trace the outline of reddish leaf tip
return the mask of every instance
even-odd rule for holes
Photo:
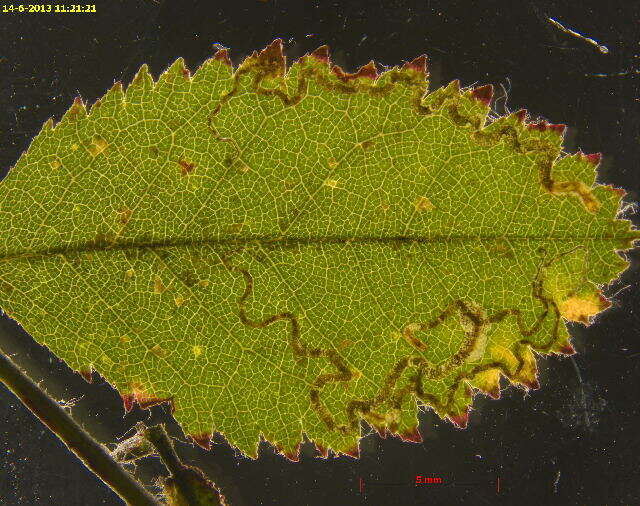
[[[469,420],[469,412],[467,409],[467,411],[461,414],[457,415],[449,415],[450,420],[453,422],[456,427],[462,429],[466,428]]]
[[[584,156],[587,161],[595,166],[599,165],[601,161],[602,157],[602,153],[598,152],[599,153],[584,154]]]
[[[535,130],[543,132],[549,130],[550,130],[562,136],[566,129],[566,125],[562,124],[549,124],[546,120],[542,120],[537,122],[527,124],[527,127],[531,130]]]
[[[137,396],[136,400],[141,409],[147,409],[153,406],[167,402],[171,405],[171,412],[173,413],[175,409],[173,399],[172,397],[163,398],[151,396]]]
[[[487,392],[490,397],[495,400],[500,398],[501,396],[501,392],[499,387],[497,387]]]
[[[230,60],[228,52],[228,49],[224,48],[219,50],[214,54],[213,59],[217,60],[221,62],[230,67],[232,66],[231,60]]]
[[[550,124],[549,123],[548,128],[549,129],[559,134],[559,135],[563,135],[567,127],[565,124]]]
[[[346,73],[338,66],[333,66],[332,69],[333,73],[342,81],[346,83],[347,82],[359,78],[368,78],[372,80],[377,79],[378,73],[374,62],[370,61],[367,65],[360,67],[357,72],[353,73]]]
[[[517,111],[514,114],[519,122],[521,123],[525,123],[528,113],[529,112],[525,109],[521,109]]]
[[[403,69],[407,69],[415,71],[422,74],[426,77],[427,73],[427,56],[423,54],[417,57],[410,62],[406,62],[403,66]]]
[[[93,381],[93,371],[90,367],[85,369],[80,369],[78,372],[84,379],[87,383],[92,383]]]
[[[301,443],[297,444],[293,451],[289,450],[285,450],[280,444],[276,443],[272,443],[277,452],[282,455],[288,460],[292,462],[298,462],[300,458],[300,453]]]
[[[493,86],[490,84],[489,84],[476,88],[472,90],[472,96],[476,99],[483,103],[485,106],[489,106],[493,96]]]
[[[540,389],[540,384],[537,378],[532,380],[527,380],[522,382],[527,388],[532,390],[536,390]]]
[[[328,448],[324,447],[324,446],[314,442],[315,447],[316,449],[319,453],[320,457],[325,458],[329,457],[328,456]]]
[[[574,348],[569,344],[562,346],[559,351],[561,353],[565,355],[574,355],[576,352]]]
[[[122,400],[125,413],[130,413],[133,408],[133,406],[135,402],[135,398],[134,394],[130,393],[129,394],[125,394],[121,395]]]
[[[401,435],[402,440],[405,441],[415,443],[422,443],[423,439],[419,431],[418,427],[414,428],[415,429],[405,431]]]
[[[211,438],[212,434],[208,433],[202,433],[200,434],[192,435],[188,435],[188,438],[192,440],[192,442],[196,444],[202,448],[206,450],[211,450]]]
[[[358,459],[360,455],[359,448],[358,444],[356,446],[347,450],[343,452],[342,453],[354,459]]]
[[[324,63],[329,63],[330,59],[330,50],[328,45],[323,45],[314,50],[314,51],[308,55]]]

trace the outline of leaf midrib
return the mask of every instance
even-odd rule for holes
[[[0,262],[7,262],[13,260],[44,258],[60,255],[133,250],[149,250],[189,247],[212,246],[225,246],[244,247],[252,245],[290,247],[301,245],[330,244],[388,244],[393,245],[436,244],[455,242],[554,241],[612,241],[621,242],[635,240],[640,240],[640,234],[631,231],[625,234],[605,234],[594,237],[582,235],[519,236],[515,235],[443,235],[431,237],[399,236],[378,237],[374,236],[342,237],[265,237],[243,238],[181,239],[148,242],[124,241],[112,245],[98,244],[91,242],[32,251],[27,251],[0,256]]]

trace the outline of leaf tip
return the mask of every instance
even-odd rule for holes
[[[427,65],[427,60],[428,62],[427,56],[424,54],[417,57],[411,61],[404,64],[403,67],[404,70],[412,70],[420,74],[425,78],[426,78],[428,74]]]
[[[328,448],[318,443],[314,442],[314,445],[318,453],[319,457],[324,459],[328,458],[328,454],[329,452]]]
[[[227,48],[223,48],[221,49],[220,49],[214,54],[213,59],[221,62],[229,67],[232,67],[232,63],[229,56],[228,50]]]
[[[93,383],[93,369],[90,365],[89,367],[84,367],[82,368],[77,371],[83,378],[86,382],[90,384]]]
[[[323,63],[329,64],[330,60],[330,50],[328,45],[324,45],[319,47],[309,54],[309,56]]]
[[[453,424],[459,429],[464,429],[467,427],[469,419],[469,408],[465,412],[457,415],[448,415],[448,417]]]
[[[342,452],[340,452],[344,455],[354,459],[359,459],[360,457],[360,451],[359,446],[357,443],[355,446]]]
[[[128,414],[133,408],[135,401],[135,397],[133,393],[129,393],[127,394],[123,394],[122,393],[121,398],[123,402],[123,406],[125,411],[125,414]]]
[[[573,346],[569,344],[564,344],[566,345],[561,346],[559,350],[560,353],[564,355],[570,356],[576,354],[576,351]]]
[[[529,390],[536,390],[540,389],[540,384],[538,379],[536,378],[532,378],[534,379],[524,379],[522,380],[522,384]]]
[[[489,106],[491,101],[493,97],[493,87],[490,83],[486,85],[482,86],[473,89],[471,93],[473,98],[475,98],[486,106]]]
[[[528,111],[525,109],[520,109],[514,113],[514,115],[519,123],[524,124],[528,115]]]
[[[526,124],[527,128],[531,130],[544,132],[545,131],[551,131],[561,136],[563,135],[567,127],[563,124],[551,124],[544,120],[536,122]]]
[[[374,62],[370,61],[369,63],[359,68],[357,72],[353,73],[346,73],[343,69],[338,66],[333,66],[332,71],[336,76],[339,79],[343,82],[346,83],[352,80],[360,78],[367,78],[373,80],[377,79],[378,75],[377,69]]]
[[[415,428],[407,430],[400,434],[401,439],[406,442],[418,443],[422,443],[423,439],[418,427],[417,425]]]
[[[589,163],[596,167],[599,165],[602,159],[602,153],[598,152],[597,153],[583,154],[585,153],[582,154],[585,160]]]
[[[202,448],[206,450],[210,450],[212,441],[212,433],[199,433],[201,434],[189,435],[186,436],[191,440],[192,443],[196,444]]]

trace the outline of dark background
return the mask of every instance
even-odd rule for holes
[[[234,64],[280,36],[291,60],[325,43],[331,45],[333,60],[351,72],[372,59],[381,65],[394,66],[426,52],[430,58],[432,90],[458,77],[463,85],[494,83],[494,109],[500,113],[525,107],[534,115],[569,125],[565,150],[605,153],[598,179],[627,190],[626,202],[637,202],[640,189],[640,9],[638,2],[452,1],[411,1],[381,0],[337,2],[315,0],[131,1],[97,2],[97,14],[0,14],[0,168],[5,175],[49,117],[60,118],[78,94],[91,104],[118,79],[127,85],[142,63],[149,63],[155,77],[181,55],[193,71],[214,52],[214,42],[229,47]],[[539,357],[541,390],[528,393],[510,386],[498,402],[478,395],[468,428],[461,431],[427,411],[420,416],[424,444],[414,444],[370,434],[361,441],[362,458],[315,458],[311,444],[304,447],[301,463],[288,462],[264,442],[256,462],[236,455],[221,439],[209,453],[185,443],[176,443],[182,458],[203,468],[239,504],[386,504],[564,504],[640,504],[640,272],[640,251],[631,252],[632,267],[605,292],[615,304],[589,327],[571,325],[576,357]],[[5,389],[0,387],[0,503],[9,504],[118,505],[120,500],[94,476]],[[166,407],[154,407],[151,413],[137,409],[125,417],[118,394],[95,373],[93,384],[88,384],[25,334],[17,324],[5,317],[0,322],[0,344],[57,398],[79,399],[72,413],[103,443],[115,442],[139,419],[169,420]],[[551,25],[548,16],[608,47],[608,53]],[[150,485],[162,468],[155,459],[145,459],[136,471]],[[443,478],[444,486],[412,486],[417,474]],[[638,227],[640,215],[632,209],[627,213]],[[174,424],[171,432],[182,442],[185,438]]]

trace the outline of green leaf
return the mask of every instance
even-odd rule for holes
[[[184,431],[205,446],[212,431],[221,431],[240,451],[255,457],[260,434],[292,457],[303,433],[322,447],[352,453],[360,434],[359,420],[414,440],[417,435],[417,402],[464,427],[475,390],[498,397],[500,375],[528,389],[537,387],[535,353],[573,354],[564,320],[586,323],[607,305],[598,290],[627,266],[615,251],[630,248],[638,233],[616,217],[621,196],[609,187],[593,184],[599,155],[565,155],[561,150],[563,126],[528,121],[524,110],[502,118],[489,118],[491,88],[461,89],[457,81],[427,95],[425,57],[378,75],[373,62],[351,75],[330,64],[326,46],[286,67],[279,39],[232,70],[225,50],[208,60],[191,77],[180,58],[155,83],[144,65],[125,92],[119,82],[88,111],[79,98],[55,127],[50,119],[0,187],[0,306],[38,340],[78,371],[97,370],[122,393],[127,408],[170,400]]]

